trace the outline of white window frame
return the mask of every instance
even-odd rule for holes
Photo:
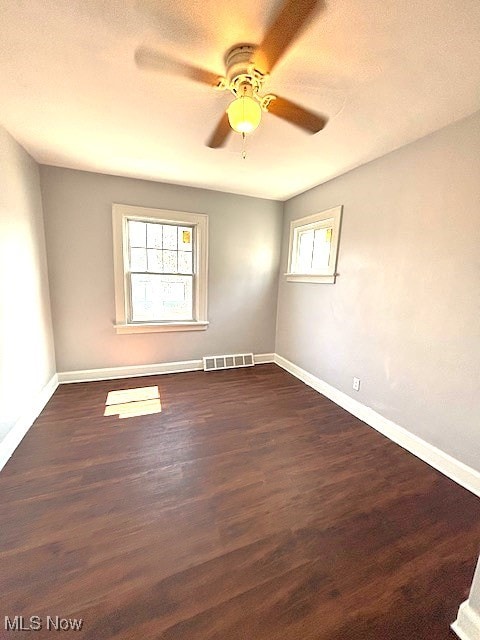
[[[208,215],[202,214],[158,209],[118,204],[112,204],[114,266],[116,321],[114,326],[118,334],[206,330],[208,326],[207,311],[208,271]],[[194,246],[193,257],[194,261],[193,270],[194,274],[193,283],[193,321],[141,322],[130,322],[130,305],[128,281],[128,239],[127,228],[128,220],[136,220],[144,222],[168,223],[193,227]]]
[[[287,281],[294,282],[321,283],[335,283],[337,274],[336,272],[337,264],[339,239],[343,206],[339,206],[311,215],[295,220],[291,221],[290,228],[288,262],[287,272],[284,274]],[[315,229],[324,228],[327,226],[332,228],[331,248],[328,265],[324,270],[306,273],[302,273],[296,270],[295,265],[296,256],[298,251],[299,232]]]

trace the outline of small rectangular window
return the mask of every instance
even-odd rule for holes
[[[288,281],[305,282],[335,283],[338,246],[342,210],[341,206],[320,213],[292,221],[290,229],[288,268],[286,275]]]

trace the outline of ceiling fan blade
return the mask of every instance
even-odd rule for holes
[[[270,73],[279,60],[312,19],[315,12],[325,7],[324,0],[286,0],[283,6],[270,26],[261,44],[258,48],[255,54],[255,65],[260,71]]]
[[[227,113],[225,112],[219,122],[217,126],[212,135],[206,145],[211,148],[218,148],[223,146],[226,142],[228,137],[232,130],[229,122]]]
[[[182,75],[195,81],[214,86],[218,84],[220,76],[207,70],[194,66],[177,59],[171,57],[158,51],[145,47],[139,47],[135,53],[135,61],[138,67],[146,69],[156,70],[171,74]]]
[[[317,133],[324,128],[328,120],[326,117],[312,112],[286,99],[277,96],[268,106],[268,112],[273,114],[313,134]]]

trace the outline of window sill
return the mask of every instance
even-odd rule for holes
[[[330,284],[335,283],[337,274],[329,275],[303,274],[293,273],[285,273],[286,280],[290,282],[317,283],[323,283]]]
[[[208,329],[209,321],[195,321],[193,322],[176,322],[154,323],[141,323],[119,324],[114,325],[117,334],[143,333],[164,332],[200,331]]]

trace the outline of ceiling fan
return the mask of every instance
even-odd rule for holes
[[[314,135],[323,128],[328,120],[325,116],[314,113],[291,101],[275,94],[262,95],[262,87],[277,63],[311,20],[317,10],[324,7],[323,0],[286,0],[259,46],[248,44],[235,45],[228,50],[225,56],[226,74],[222,76],[176,59],[168,57],[157,51],[143,47],[136,50],[135,59],[139,67],[157,69],[172,73],[177,73],[199,82],[208,84],[218,90],[226,90],[231,92],[235,98],[225,111],[207,143],[207,147],[218,148],[225,144],[232,130],[245,135],[255,130],[259,125],[263,112],[271,113]]]

